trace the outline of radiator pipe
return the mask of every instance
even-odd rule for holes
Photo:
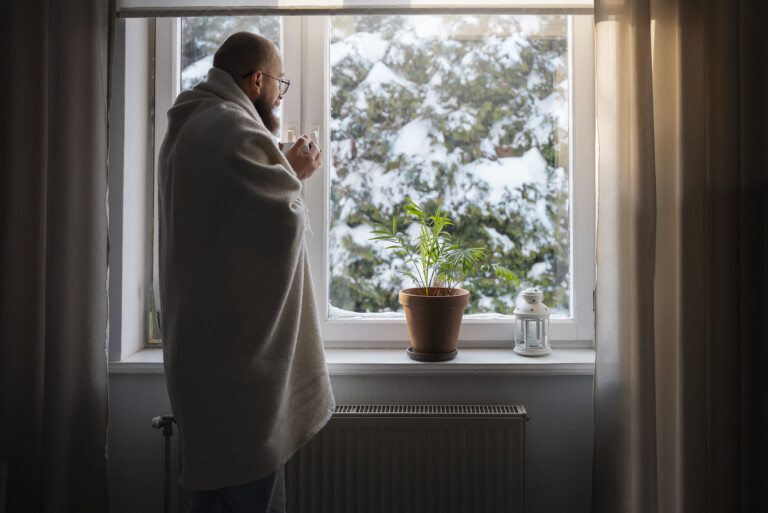
[[[173,416],[160,416],[152,418],[152,427],[157,429],[162,428],[165,441],[165,471],[164,494],[164,513],[170,513],[170,438],[173,433],[173,429],[172,425],[175,420]]]

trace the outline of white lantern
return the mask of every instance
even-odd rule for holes
[[[515,319],[515,342],[514,351],[519,354],[527,356],[536,356],[549,354],[551,351],[549,339],[549,326],[550,310],[541,302],[543,294],[538,288],[529,288],[524,290],[518,299],[517,305],[514,311]]]

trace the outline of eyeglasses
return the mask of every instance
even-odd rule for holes
[[[279,91],[279,95],[285,95],[290,85],[290,80],[286,79],[281,79],[267,74],[262,72],[263,75],[276,80],[280,82]],[[254,74],[257,70],[252,71],[252,72],[242,75],[242,78],[246,78]]]

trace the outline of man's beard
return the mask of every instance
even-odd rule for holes
[[[279,130],[280,124],[279,117],[275,114],[275,110],[268,105],[265,97],[262,96],[253,101],[254,106],[265,126],[273,135],[277,135]]]

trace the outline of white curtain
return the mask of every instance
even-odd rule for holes
[[[0,39],[4,53],[3,77],[0,81],[0,121],[3,135],[0,139],[0,229],[2,288],[0,299],[0,461],[7,465],[5,512],[104,512],[108,511],[106,462],[107,392],[107,195],[107,147],[108,75],[115,4],[109,0],[27,0],[4,3],[0,20]]]
[[[595,411],[594,510],[600,512],[736,512],[768,511],[768,442],[768,397],[766,329],[764,321],[768,307],[768,171],[765,148],[768,141],[768,52],[765,35],[766,3],[762,0],[597,0],[595,7],[598,148],[598,193]]]

